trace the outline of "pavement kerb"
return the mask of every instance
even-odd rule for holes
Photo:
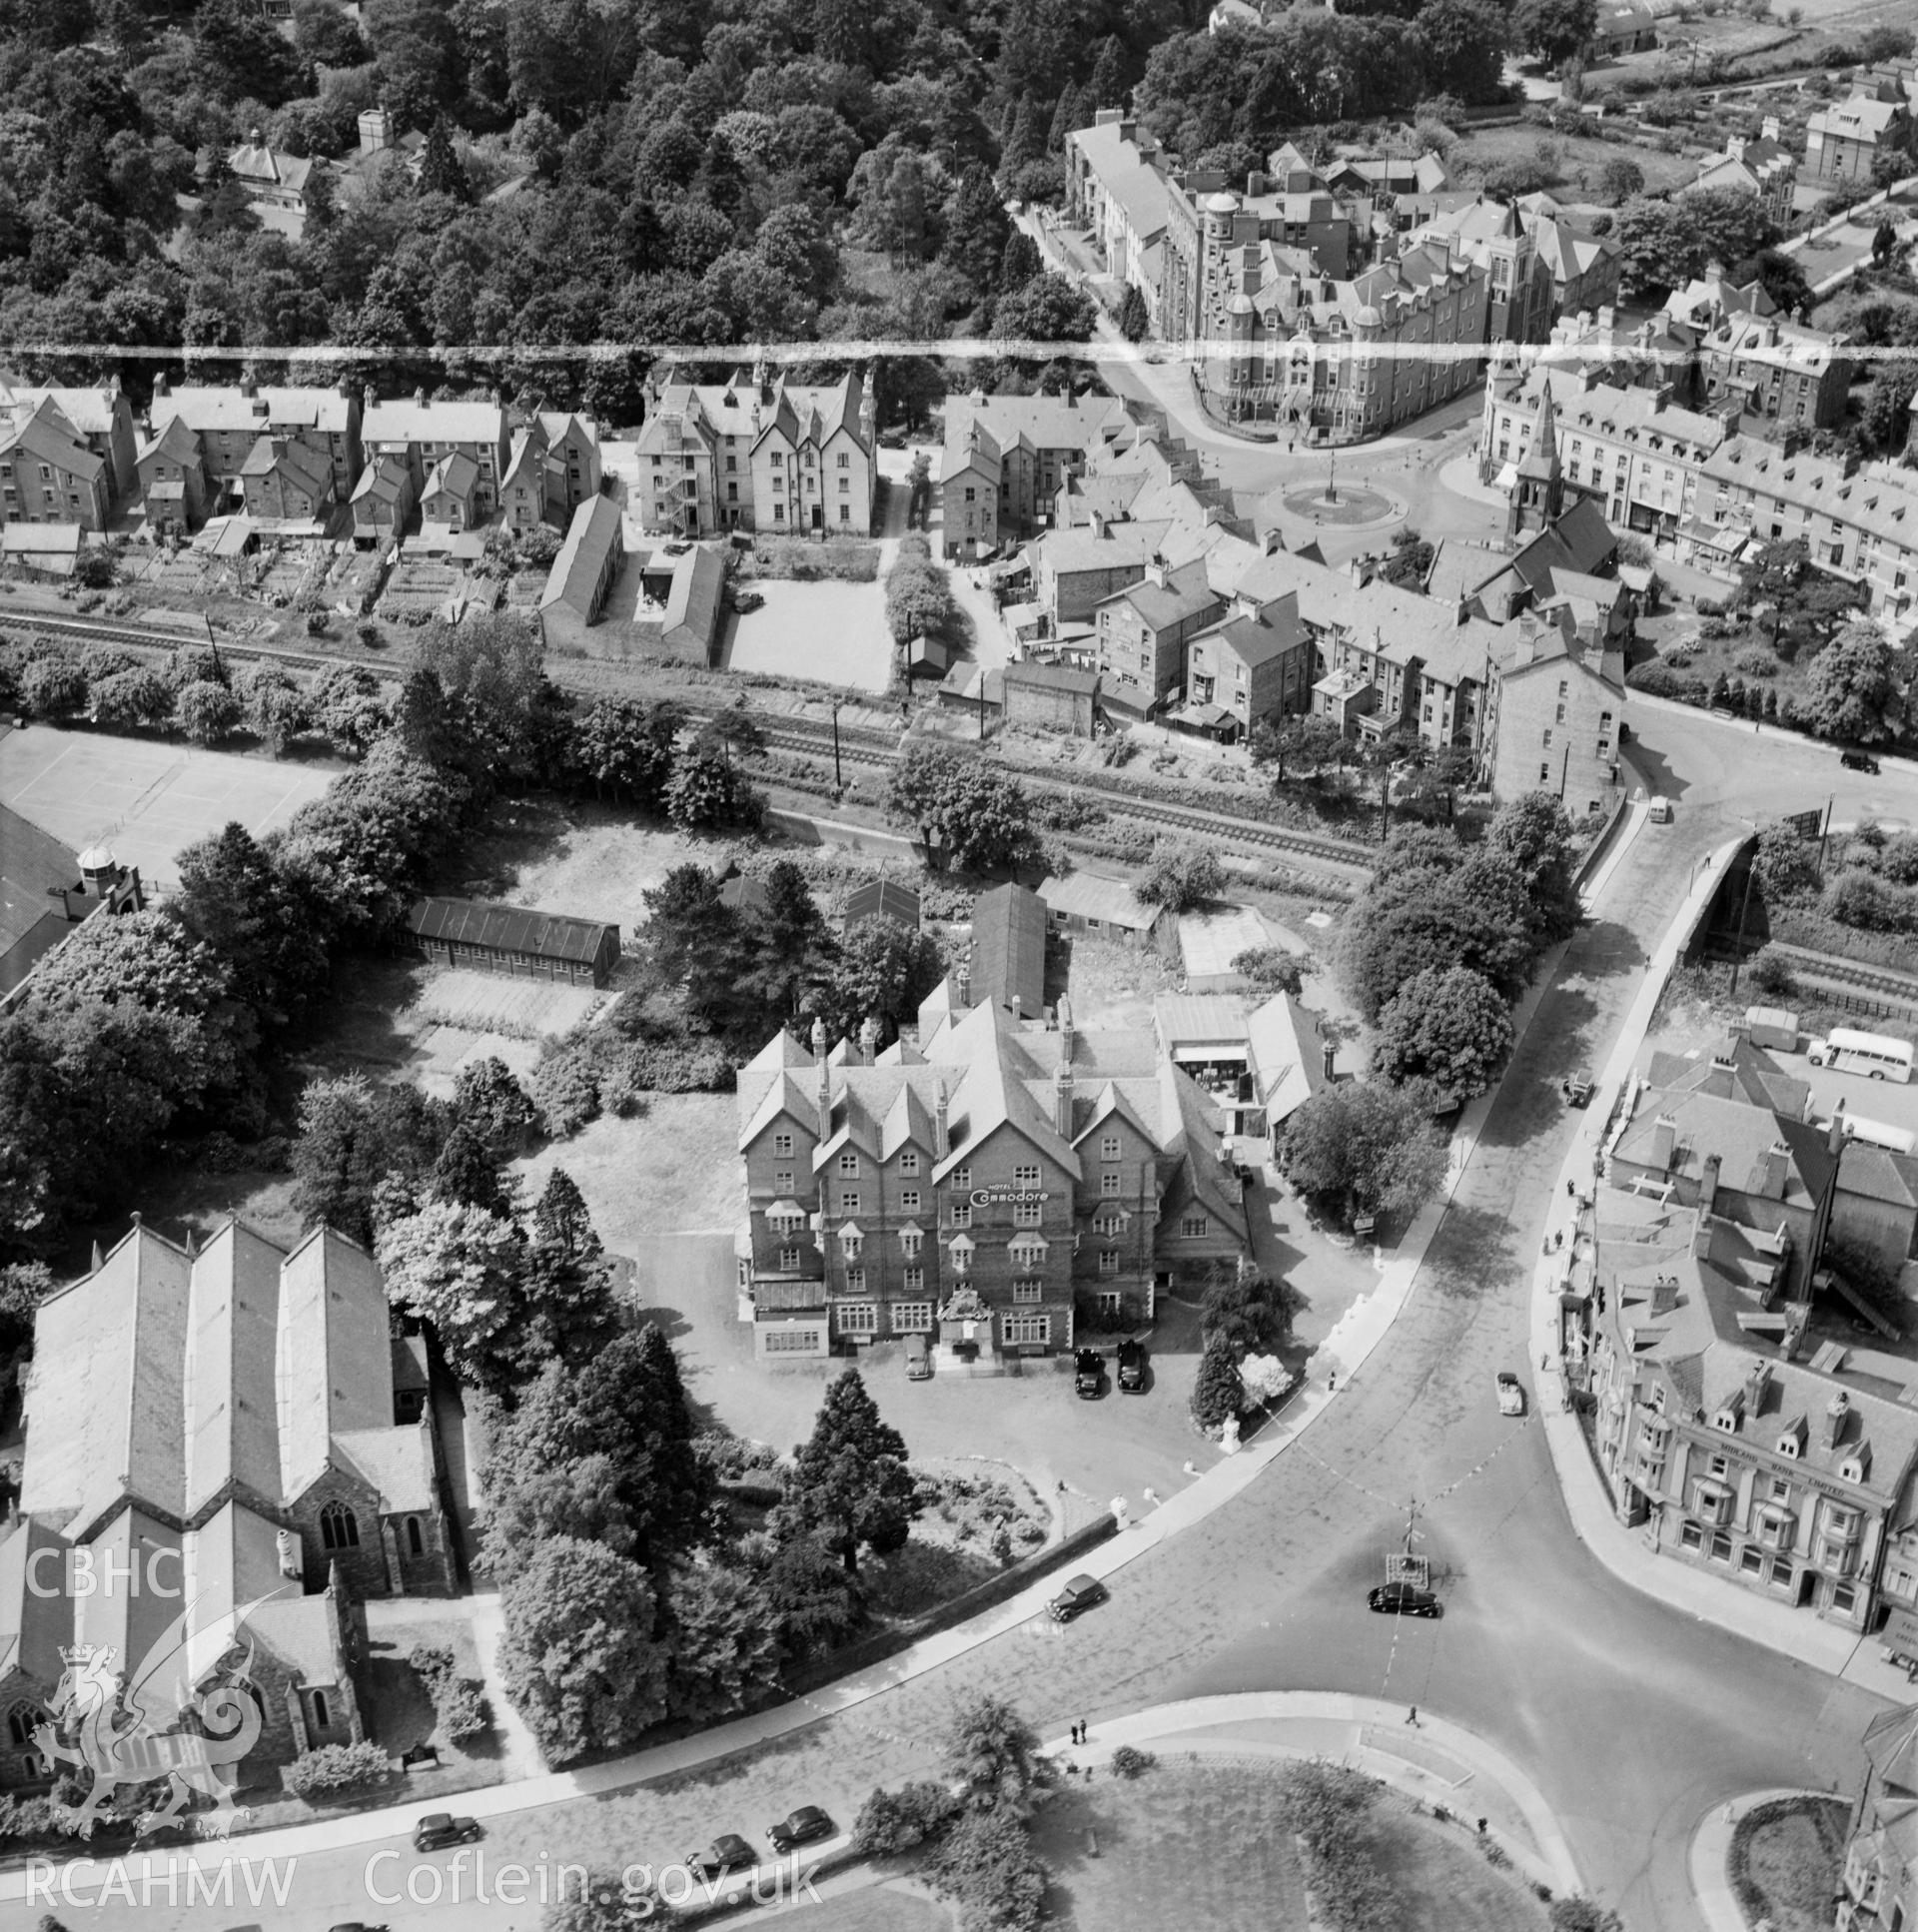
[[[1909,1683],[1888,1665],[1875,1668],[1868,1654],[1869,1638],[1750,1592],[1731,1580],[1654,1552],[1641,1533],[1619,1522],[1570,1404],[1557,1337],[1558,1251],[1548,1248],[1534,1266],[1530,1345],[1536,1360],[1537,1407],[1568,1517],[1581,1543],[1620,1581],[1670,1606],[1834,1676],[1844,1676],[1891,1698],[1909,1699]],[[1553,1194],[1552,1227],[1576,1239],[1577,1217],[1571,1190],[1588,1191],[1615,1098],[1620,1094],[1642,1047],[1660,996],[1684,941],[1744,841],[1741,835],[1718,848],[1704,864],[1654,956],[1598,1082],[1584,1122],[1567,1155]]]
[[[1243,1692],[1157,1705],[1098,1722],[1091,1742],[1075,1746],[1067,1739],[1049,1739],[1043,1747],[1049,1755],[1105,1765],[1116,1748],[1176,1739],[1178,1748],[1220,1755],[1326,1756],[1323,1747],[1186,1735],[1232,1723],[1304,1721],[1348,1723],[1355,1727],[1354,1741],[1344,1760],[1379,1776],[1393,1788],[1428,1803],[1438,1801],[1433,1773],[1362,1737],[1367,1726],[1395,1729],[1405,1722],[1404,1705],[1338,1692]],[[1560,1894],[1579,1892],[1582,1883],[1570,1847],[1542,1794],[1512,1760],[1473,1732],[1428,1712],[1419,1718],[1422,1736],[1473,1774],[1497,1786],[1522,1817],[1533,1843],[1526,1845],[1509,1833],[1489,1828],[1486,1835],[1500,1843],[1520,1872]],[[1461,1799],[1447,1807],[1462,1815],[1469,1803]]]
[[[896,1655],[789,1701],[668,1743],[576,1770],[541,1773],[458,1795],[462,1813],[481,1819],[612,1792],[692,1770],[749,1751],[942,1666],[1043,1614],[1056,1579],[1044,1579],[962,1626],[932,1634]],[[1307,1383],[1265,1432],[1087,1555],[1083,1571],[1103,1579],[1234,1499],[1339,1398],[1329,1387]],[[1348,1309],[1316,1352],[1332,1377],[1348,1385],[1403,1310],[1499,1091],[1496,1086],[1465,1108],[1440,1194],[1417,1214],[1397,1256],[1381,1266],[1380,1286]],[[369,1845],[407,1833],[423,1810],[417,1799],[243,1836],[244,1855],[264,1860]],[[1563,957],[1563,944],[1549,952],[1513,1013],[1514,1037],[1522,1038]],[[191,1842],[159,1852],[186,1867],[225,1862],[235,1845]],[[25,1897],[26,1872],[0,1871],[0,1903]],[[1636,814],[1616,847],[1621,854],[1637,831],[1642,815]],[[1618,859],[1614,852],[1590,892],[1594,894]]]
[[[1822,741],[1803,732],[1790,730],[1775,724],[1755,723],[1716,713],[1703,706],[1692,705],[1633,687],[1628,694],[1631,704],[1692,719],[1707,718],[1728,730],[1741,731],[1750,723],[1753,737],[1802,746],[1818,746]],[[1887,751],[1874,750],[1871,756],[1918,775],[1918,759]],[[1827,744],[1835,762],[1842,746]]]
[[[1746,1793],[1705,1813],[1692,1833],[1688,1850],[1689,1882],[1707,1932],[1750,1932],[1750,1927],[1731,1884],[1728,1863],[1735,1826],[1749,1811],[1776,1799],[1798,1797],[1830,1798],[1832,1793],[1781,1787]]]

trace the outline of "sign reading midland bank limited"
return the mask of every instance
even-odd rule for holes
[[[1043,1203],[1050,1198],[1048,1190],[1026,1190],[1002,1186],[972,1190],[969,1198],[972,1205],[978,1207]]]

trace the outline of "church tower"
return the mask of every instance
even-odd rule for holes
[[[1555,436],[1554,411],[1548,376],[1541,382],[1536,429],[1527,453],[1517,467],[1508,506],[1507,537],[1512,540],[1555,522],[1562,511],[1563,483]]]
[[[1532,340],[1531,296],[1535,257],[1533,244],[1515,202],[1505,204],[1499,226],[1486,242],[1488,277],[1487,342]]]

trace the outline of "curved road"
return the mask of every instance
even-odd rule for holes
[[[1687,1841],[1702,1811],[1760,1785],[1850,1789],[1860,1764],[1858,1736],[1880,1699],[1636,1594],[1591,1559],[1569,1526],[1540,1429],[1497,1417],[1490,1390],[1496,1368],[1526,1369],[1526,1294],[1557,1172],[1574,1129],[1555,1086],[1567,1066],[1600,1063],[1698,858],[1739,826],[1738,812],[1797,810],[1836,789],[1839,816],[1918,816],[1918,784],[1907,771],[1872,780],[1840,771],[1830,751],[1693,715],[1645,711],[1639,722],[1680,805],[1677,823],[1640,833],[1539,1006],[1407,1308],[1371,1359],[1309,1435],[1231,1503],[1120,1571],[1110,1603],[1068,1627],[1016,1631],[721,1773],[700,1833],[681,1823],[687,1799],[664,1788],[578,1802],[498,1820],[487,1841],[495,1858],[606,1833],[633,1859],[679,1857],[682,1836],[756,1827],[803,1797],[825,1802],[845,1821],[874,1783],[919,1769],[955,1693],[986,1685],[1014,1699],[1043,1733],[1168,1700],[1250,1689],[1331,1690],[1418,1704],[1479,1734],[1527,1770],[1556,1814],[1589,1888],[1621,1908],[1631,1932],[1690,1932],[1699,1924],[1685,1868]],[[533,1927],[537,1907],[409,1908],[364,1896],[364,1850],[303,1858],[287,1910],[128,1901],[58,1914],[71,1922],[206,1927],[269,1923],[296,1932],[370,1914],[395,1926]],[[1414,1500],[1447,1611],[1434,1623],[1368,1616],[1362,1603]],[[33,1924],[38,1907],[7,1909],[4,1926]],[[388,1884],[415,1864],[410,1854],[383,1867]]]

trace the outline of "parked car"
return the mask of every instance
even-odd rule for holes
[[[412,1835],[415,1851],[429,1852],[479,1840],[482,1835],[481,1826],[472,1817],[458,1817],[449,1813],[434,1813],[421,1818]]]
[[[1648,822],[1660,824],[1672,822],[1673,814],[1670,798],[1660,795],[1652,797],[1649,803]]]
[[[329,1929],[329,1932],[391,1932],[386,1924],[375,1925],[358,1921],[340,1922]]]
[[[1845,750],[1839,755],[1842,767],[1878,776],[1881,767],[1877,760],[1868,753],[1857,750]]]
[[[706,1849],[689,1854],[685,1861],[686,1867],[701,1878],[722,1876],[731,1871],[751,1868],[758,1860],[751,1846],[738,1834],[724,1834],[717,1838]]]
[[[828,1814],[817,1806],[801,1806],[784,1819],[767,1827],[768,1838],[775,1852],[783,1853],[799,1845],[832,1836],[835,1828]]]
[[[1121,1342],[1117,1356],[1117,1383],[1122,1393],[1143,1393],[1146,1381],[1147,1353],[1144,1345],[1135,1339],[1129,1338]]]
[[[763,607],[765,600],[763,592],[744,586],[734,586],[730,592],[730,601],[735,611],[741,614],[751,613]]]
[[[1569,1106],[1582,1109],[1588,1106],[1594,1091],[1594,1081],[1589,1073],[1582,1071],[1566,1077],[1562,1083],[1564,1098]]]
[[[1515,1375],[1503,1371],[1496,1373],[1495,1384],[1498,1410],[1502,1416],[1513,1417],[1522,1416],[1524,1412],[1524,1396],[1522,1388]]]
[[[906,1374],[909,1381],[929,1380],[933,1373],[927,1336],[916,1334],[907,1337],[905,1351]]]
[[[1433,1617],[1439,1615],[1440,1607],[1435,1593],[1399,1579],[1374,1588],[1368,1594],[1369,1607],[1373,1612]]]
[[[1099,1350],[1081,1349],[1076,1352],[1074,1382],[1076,1394],[1083,1400],[1095,1400],[1102,1394],[1104,1359]]]
[[[1048,1614],[1054,1621],[1067,1622],[1089,1607],[1103,1599],[1107,1593],[1104,1585],[1096,1578],[1083,1573],[1070,1578],[1047,1606]]]

